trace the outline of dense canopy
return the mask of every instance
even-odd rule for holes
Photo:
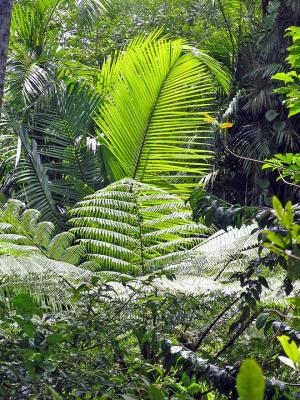
[[[287,400],[300,398],[300,16],[300,0],[0,0],[0,359],[0,399],[99,400]]]

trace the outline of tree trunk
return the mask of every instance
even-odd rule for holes
[[[10,27],[12,8],[12,0],[0,0],[0,117],[1,115],[2,106],[4,87],[5,71],[6,67],[8,48],[9,43]]]

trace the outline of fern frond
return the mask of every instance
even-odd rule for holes
[[[0,211],[0,278],[2,285],[0,292],[7,293],[25,290],[40,298],[41,301],[47,301],[54,304],[65,304],[71,295],[70,286],[65,282],[70,282],[72,286],[93,276],[88,271],[75,266],[79,264],[84,254],[84,248],[79,245],[73,246],[74,236],[71,232],[66,232],[53,236],[55,229],[54,225],[50,222],[45,221],[39,222],[40,212],[33,209],[24,210],[24,204],[17,200],[10,200]]]
[[[170,266],[172,268],[179,274],[201,274],[205,272],[216,273],[220,264],[225,264],[239,257],[243,254],[250,259],[251,254],[247,254],[248,248],[258,246],[257,237],[257,233],[251,233],[257,225],[253,224],[248,226],[242,226],[241,229],[234,228],[226,232],[222,230],[217,232],[211,236],[205,241],[190,251],[187,258],[176,265]]]
[[[70,285],[74,286],[90,279],[92,274],[85,270],[65,262],[52,260],[40,255],[35,254],[31,251],[27,256],[22,255],[18,256],[4,255],[0,256],[0,277],[1,281],[0,292],[0,296],[5,293],[5,295],[26,291],[48,306],[60,307],[70,304],[72,293],[70,289]]]
[[[87,196],[84,200],[77,204],[70,213],[72,217],[69,222],[73,227],[70,231],[79,238],[79,243],[85,247],[88,259],[95,262],[89,264],[94,270],[96,263],[99,270],[108,270],[121,271],[125,273],[145,274],[156,268],[160,268],[172,260],[176,259],[201,241],[201,237],[209,232],[209,229],[199,224],[195,224],[191,219],[191,210],[181,199],[162,190],[130,179],[125,179],[114,183],[92,195]]]

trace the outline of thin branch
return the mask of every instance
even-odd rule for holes
[[[45,23],[44,27],[43,34],[45,34],[49,24],[55,11],[59,4],[61,0],[57,0],[52,9]]]
[[[231,150],[230,150],[228,146],[225,145],[225,150],[226,150],[232,155],[240,159],[257,163],[264,165],[265,163],[265,161],[261,161],[261,160],[254,159],[247,157],[241,156],[235,153]]]
[[[286,184],[290,186],[295,187],[299,189],[300,189],[300,186],[296,184],[290,182],[286,180],[283,176],[280,171],[280,169],[278,169],[278,172],[282,181]]]
[[[265,163],[265,161],[263,161],[247,157],[241,156],[235,153],[231,150],[230,150],[228,146],[225,145],[225,150],[226,150],[232,155],[237,158],[253,162],[264,165]],[[281,179],[284,183],[290,186],[296,187],[300,190],[300,186],[296,184],[289,182],[284,178],[280,171],[280,168],[277,169]],[[294,172],[296,172],[292,170],[286,169],[287,171]]]
[[[231,307],[233,307],[234,303],[235,305],[240,298],[240,297],[236,298],[235,298],[233,302],[232,302],[219,314],[205,330],[202,334],[198,341],[193,348],[193,351],[196,351],[200,346],[202,342],[207,335],[216,324],[222,317],[226,312],[230,310]]]
[[[298,316],[290,315],[286,315],[277,310],[273,309],[266,309],[263,311],[276,314],[280,317],[286,319],[300,319],[300,317]]]
[[[244,326],[242,326],[230,340],[224,346],[214,357],[214,359],[216,359],[220,357],[226,350],[234,344],[234,343],[240,336],[250,325],[252,323],[259,313],[258,311],[251,316]]]

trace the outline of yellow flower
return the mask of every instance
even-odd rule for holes
[[[233,123],[229,122],[224,122],[226,123],[222,123],[220,126],[221,129],[231,128],[233,127]]]

